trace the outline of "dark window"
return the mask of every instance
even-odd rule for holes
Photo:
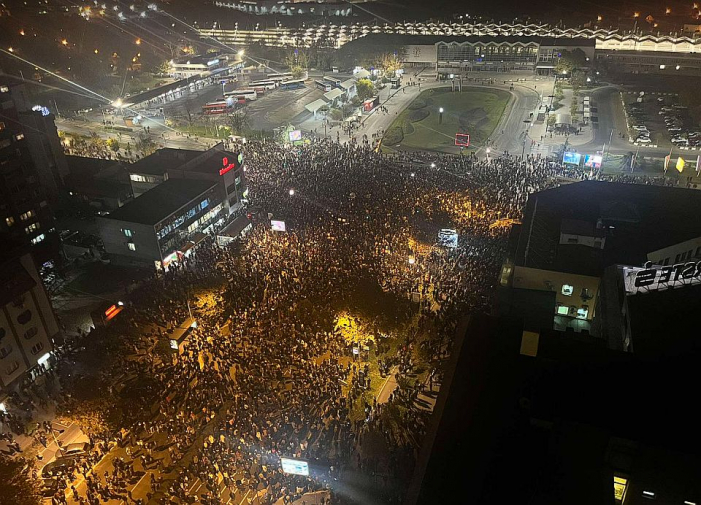
[[[24,337],[26,339],[30,339],[37,335],[38,331],[37,327],[32,327],[25,332]]]
[[[677,254],[675,257],[674,264],[678,263],[680,258],[680,254]]]
[[[0,342],[1,342],[3,338],[4,338],[6,334],[6,330],[4,328],[0,328]]]
[[[44,345],[42,342],[38,342],[38,343],[33,346],[32,345],[31,352],[34,356],[35,355],[39,353],[44,347]]]
[[[8,375],[10,375],[16,371],[19,367],[20,365],[18,361],[15,361],[9,365],[6,369],[5,373]]]
[[[12,347],[11,345],[7,345],[7,346],[0,348],[0,359],[2,359],[8,356],[12,351]]]
[[[32,314],[30,310],[25,310],[25,311],[18,315],[17,317],[17,321],[21,324],[23,325],[28,323],[32,318]]]
[[[699,246],[700,247],[697,247],[695,256],[697,257],[701,256],[701,246]]]

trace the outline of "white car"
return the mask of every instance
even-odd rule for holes
[[[635,125],[631,127],[638,131],[648,131],[646,126],[642,125]]]
[[[640,143],[647,144],[652,142],[650,138],[648,137],[638,137],[636,140],[637,143]]]

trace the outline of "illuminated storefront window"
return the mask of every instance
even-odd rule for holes
[[[614,495],[616,503],[623,503],[625,499],[628,483],[628,479],[623,477],[614,476]]]

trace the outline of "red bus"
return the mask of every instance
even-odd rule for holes
[[[203,110],[203,114],[208,115],[223,114],[227,112],[229,108],[229,106],[226,101],[216,101],[218,102],[213,102],[205,104],[202,109]]]

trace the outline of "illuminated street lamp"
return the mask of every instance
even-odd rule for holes
[[[439,109],[439,124],[442,124],[442,121],[444,109],[445,108],[441,107]]]
[[[435,163],[431,163],[431,168],[436,168],[436,164]]]
[[[290,189],[289,191],[289,195],[292,196],[294,196],[295,192],[294,189]]]
[[[68,43],[67,39],[62,39],[61,42],[62,45],[67,46],[68,44]]]

